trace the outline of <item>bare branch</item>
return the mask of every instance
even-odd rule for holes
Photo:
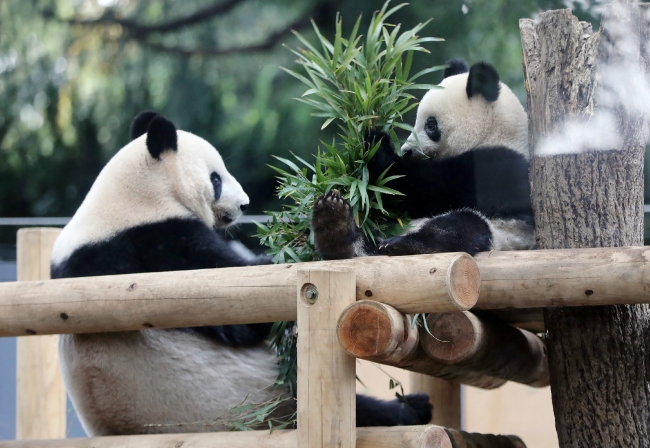
[[[177,30],[187,26],[191,26],[211,19],[219,15],[225,14],[245,0],[225,0],[211,5],[205,8],[199,10],[187,16],[167,22],[152,25],[142,24],[127,18],[117,18],[112,10],[108,10],[105,14],[98,18],[93,20],[87,20],[76,18],[72,18],[64,21],[72,25],[93,26],[107,24],[119,24],[126,30],[135,37],[144,37],[153,33],[162,33]]]
[[[182,56],[192,56],[196,55],[211,56],[221,56],[234,54],[249,53],[260,51],[266,51],[271,49],[279,43],[284,38],[290,35],[292,30],[298,30],[308,26],[310,22],[308,16],[306,15],[291,23],[282,29],[270,34],[264,41],[248,45],[230,47],[228,48],[197,47],[189,48],[165,45],[157,42],[152,42],[145,39],[135,39],[139,42],[155,50],[174,54]]]

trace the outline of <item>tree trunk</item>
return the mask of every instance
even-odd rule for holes
[[[538,246],[545,249],[643,245],[643,154],[648,135],[647,113],[643,89],[648,89],[646,74],[648,60],[646,52],[647,26],[636,4],[620,2],[608,6],[603,16],[601,29],[594,34],[589,24],[577,20],[568,9],[541,13],[535,21],[522,18],[520,25],[523,47],[524,78],[527,91],[530,143],[532,151],[530,176]],[[545,309],[553,403],[560,447],[650,447],[650,399],[647,341],[650,327],[647,305],[561,308]],[[586,290],[584,294],[597,296],[598,291]]]

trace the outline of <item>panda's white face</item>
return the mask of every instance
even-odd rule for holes
[[[168,165],[168,170],[167,174],[171,180],[170,187],[174,195],[185,207],[211,227],[227,227],[240,217],[249,204],[249,198],[235,178],[228,172],[218,151],[209,143],[203,139],[191,133],[177,130],[178,144],[178,151],[165,151],[160,156],[160,163]]]
[[[56,264],[82,245],[103,241],[126,229],[175,218],[201,219],[208,227],[226,227],[233,223],[249,205],[249,198],[235,178],[228,172],[218,151],[204,139],[185,131],[177,131],[172,123],[162,117],[151,125],[148,131],[133,140],[114,155],[98,176],[83,202],[56,242],[51,260]],[[144,120],[142,125],[146,126],[149,120]]]
[[[401,148],[402,154],[417,157],[423,156],[445,158],[463,153],[474,148],[489,146],[507,146],[520,152],[528,157],[527,116],[520,102],[508,87],[499,81],[498,96],[495,101],[488,101],[480,94],[469,97],[467,92],[468,72],[446,77],[439,85],[443,88],[427,91],[418,108],[414,131]]]

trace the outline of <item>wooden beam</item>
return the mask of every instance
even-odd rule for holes
[[[460,252],[406,257],[366,257],[349,260],[158,273],[53,280],[45,282],[0,283],[0,337],[30,334],[77,333],[140,330],[144,328],[164,328],[296,320],[295,287],[298,269],[351,269],[357,274],[356,298],[377,300],[388,303],[404,312],[440,312],[470,309],[478,298],[480,278],[475,262],[469,255]]]
[[[526,251],[496,251],[477,254],[475,258],[481,274],[481,289],[476,308],[483,309],[522,308],[533,308],[553,306],[581,306],[650,303],[650,291],[645,287],[650,279],[650,249],[646,247],[604,247],[598,248],[542,250]]]
[[[430,358],[420,347],[417,328],[411,327],[411,317],[403,315],[390,306],[372,301],[358,301],[347,307],[343,312],[338,322],[338,335],[341,345],[345,351],[354,357],[388,365],[399,367],[410,371],[434,376],[448,380],[487,389],[495,388],[504,384],[505,380],[457,367],[443,364]]]
[[[66,438],[66,394],[59,367],[57,335],[17,338],[16,381],[16,439],[21,440],[31,440],[53,438]],[[41,280],[50,279],[50,256],[54,242],[61,229],[46,228],[19,229],[17,236],[17,275],[19,281]]]
[[[266,431],[228,432],[184,434],[166,434],[123,436],[116,436],[23,442],[0,441],[0,448],[177,448],[199,448],[212,446],[216,447],[243,448],[257,447],[262,448],[297,448],[297,430],[276,430],[271,432]],[[356,428],[356,448],[526,448],[520,439],[514,436],[486,436],[449,430],[439,426],[429,425],[427,426],[414,426],[363,428]]]
[[[421,329],[420,333],[422,349],[433,359],[441,363],[455,366],[516,382],[537,387],[544,387],[549,385],[548,361],[546,348],[542,340],[535,334],[503,323],[476,316],[472,313],[459,311],[450,313],[432,313],[427,316],[427,326],[431,334],[425,329]]]
[[[298,446],[313,448],[328,448],[332,447],[353,448],[356,442],[356,395],[355,360],[344,352],[336,340],[336,326],[339,315],[345,308],[356,300],[356,277],[353,271],[325,271],[313,269],[298,270],[297,299],[297,323],[298,333],[297,350],[298,362],[297,385],[297,430]]]
[[[460,429],[461,425],[461,400],[460,383],[449,381],[431,376],[413,372],[410,372],[410,393],[416,393],[420,392],[428,394],[431,403],[433,407],[433,412],[431,424],[448,428],[456,429]]]

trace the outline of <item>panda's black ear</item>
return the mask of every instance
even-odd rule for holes
[[[149,125],[153,119],[159,115],[158,113],[151,111],[144,111],[137,115],[132,122],[130,128],[131,140],[134,140],[147,132]]]
[[[157,115],[150,122],[147,130],[146,145],[150,153],[155,159],[159,159],[161,154],[165,151],[170,150],[176,151],[178,149],[177,142],[177,133],[175,125],[170,121],[161,115]]]
[[[500,91],[500,83],[499,76],[495,68],[487,63],[481,62],[475,64],[470,68],[467,83],[466,90],[468,98],[471,98],[476,95],[480,95],[484,97],[486,101],[493,102],[498,99]]]
[[[464,73],[466,73],[470,70],[464,60],[458,58],[454,58],[446,62],[447,66],[443,73],[443,79],[452,76]]]

